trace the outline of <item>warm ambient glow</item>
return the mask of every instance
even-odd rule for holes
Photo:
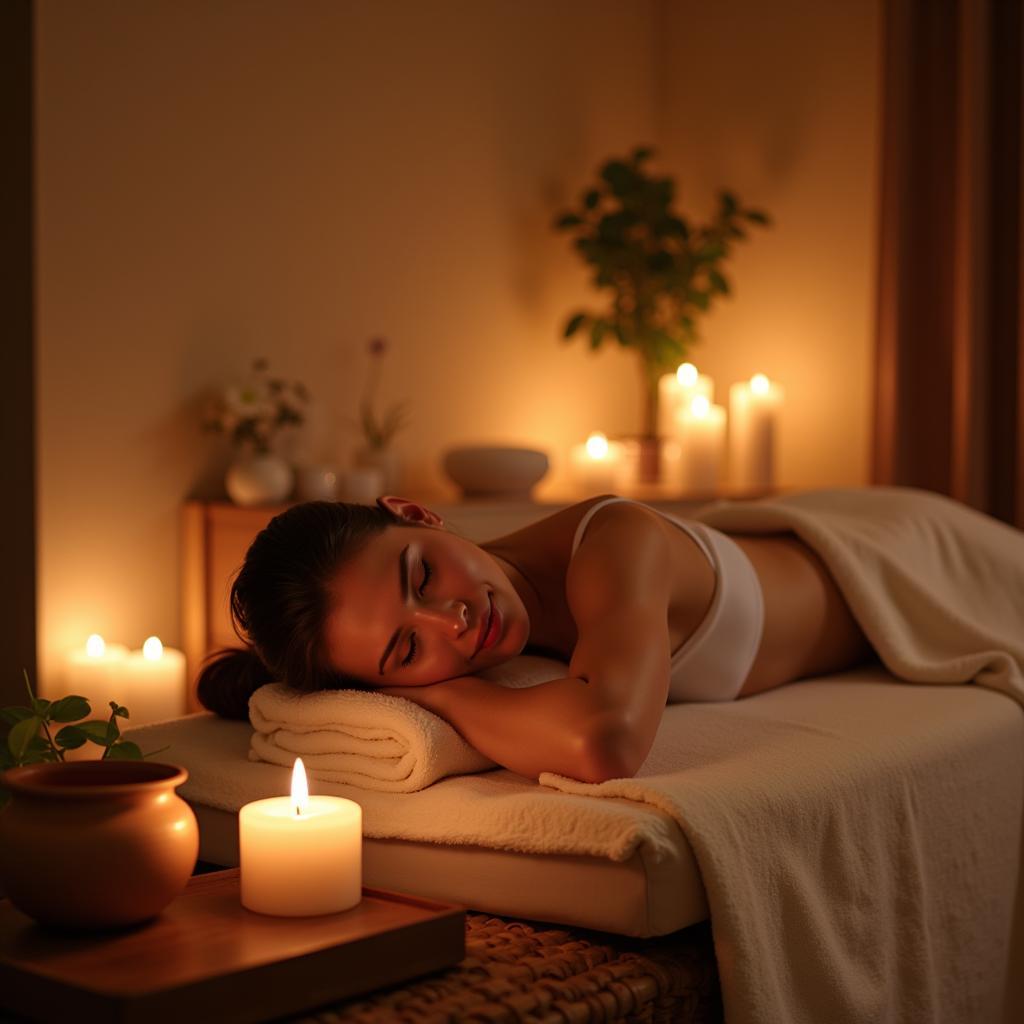
[[[308,807],[308,783],[303,763],[301,758],[296,758],[293,768],[291,788],[291,798],[297,816]]]
[[[162,656],[163,652],[163,645],[159,638],[155,636],[151,636],[144,641],[143,650],[143,657],[148,660],[153,661],[159,660]]]
[[[680,384],[686,387],[692,387],[698,382],[698,372],[696,366],[690,362],[685,362],[678,367],[676,373],[677,379]]]
[[[707,397],[703,395],[697,395],[692,399],[690,409],[691,414],[696,417],[702,419],[708,416],[710,409],[710,403]]]
[[[756,394],[764,395],[769,393],[770,387],[770,382],[766,375],[759,373],[751,377],[750,382],[751,390]]]
[[[607,457],[609,450],[609,444],[606,436],[600,432],[593,432],[588,437],[586,443],[586,449],[587,453],[591,458],[600,460]]]
[[[91,658],[100,658],[105,654],[106,646],[104,639],[98,634],[92,634],[87,638],[86,645],[86,654]]]

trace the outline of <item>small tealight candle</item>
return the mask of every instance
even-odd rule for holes
[[[239,812],[239,845],[241,904],[251,911],[278,916],[308,916],[335,913],[352,908],[360,902],[362,891],[362,807],[349,799],[322,795],[310,796],[302,759],[297,757],[293,768],[291,796],[265,799],[245,804]]]
[[[141,650],[133,651],[125,658],[121,675],[122,687],[116,699],[129,709],[131,727],[182,716],[185,712],[185,690],[186,666],[183,652],[164,646],[158,637],[152,635],[145,642]]]
[[[774,484],[777,421],[783,398],[783,389],[762,373],[757,373],[750,380],[734,383],[730,389],[729,426],[729,458],[731,483],[738,488],[768,488]]]
[[[64,660],[63,695],[76,694],[85,697],[90,703],[93,717],[110,717],[109,701],[114,700],[126,704],[120,691],[123,686],[123,668],[129,653],[128,648],[122,644],[108,643],[98,634],[91,634],[83,647],[67,652]]]
[[[694,397],[702,394],[709,402],[713,400],[714,385],[711,377],[705,374],[700,374],[694,364],[684,361],[674,373],[664,374],[659,378],[658,430],[661,437],[674,437],[678,432],[680,412],[689,407]]]
[[[623,447],[619,442],[609,441],[603,433],[596,431],[590,434],[584,444],[575,446],[570,453],[572,476],[579,487],[589,495],[621,489],[624,482],[623,476],[625,469]]]
[[[680,480],[684,493],[700,494],[704,495],[716,493],[720,485],[725,453],[726,410],[723,406],[712,405],[704,395],[697,395],[691,401],[689,407],[682,410],[679,419],[679,429],[681,452]]]

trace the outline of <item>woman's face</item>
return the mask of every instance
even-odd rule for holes
[[[377,534],[337,572],[331,586],[331,604],[326,624],[327,657],[334,670],[377,686],[422,686],[458,676],[475,674],[521,652],[529,636],[529,619],[522,601],[498,562],[475,544],[436,525],[392,526]]]

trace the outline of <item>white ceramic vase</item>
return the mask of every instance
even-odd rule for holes
[[[235,504],[248,507],[282,502],[290,496],[294,485],[294,473],[290,465],[279,456],[272,454],[241,454],[229,467],[225,480],[228,495]]]
[[[399,489],[401,473],[401,462],[399,452],[392,448],[375,448],[366,446],[356,450],[353,461],[356,468],[371,469],[379,469],[381,474],[382,494],[396,494]]]

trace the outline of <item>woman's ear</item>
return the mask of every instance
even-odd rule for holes
[[[415,501],[395,496],[388,495],[376,498],[377,505],[409,523],[420,523],[433,526],[443,527],[444,523],[440,516]]]

